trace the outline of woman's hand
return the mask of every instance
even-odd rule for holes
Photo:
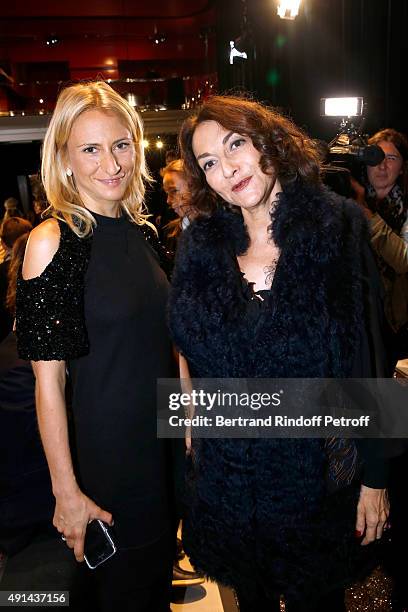
[[[77,561],[81,563],[84,559],[84,544],[85,534],[88,523],[94,519],[99,519],[110,525],[112,524],[112,514],[103,510],[89,498],[78,489],[73,493],[56,496],[56,503],[53,521],[53,524],[62,535],[66,542],[69,548],[73,549]]]
[[[369,544],[375,540],[380,539],[383,533],[384,526],[387,520],[389,513],[389,503],[386,489],[375,489],[362,485],[360,491],[360,498],[357,506],[356,535],[359,537],[365,535],[361,543],[363,545]]]

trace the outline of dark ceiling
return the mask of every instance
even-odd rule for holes
[[[8,3],[3,5],[0,12],[2,16],[8,16],[12,17],[19,16],[37,17],[42,16],[63,16],[67,17],[84,16],[133,16],[143,18],[174,17],[178,18],[197,14],[208,9],[212,2],[208,0],[155,0],[151,3],[138,0],[88,0],[84,2],[80,0],[72,0],[65,2],[50,0],[25,0],[23,4],[17,4]]]
[[[111,38],[127,36],[141,38],[152,35],[156,32],[164,32],[167,36],[180,38],[196,36],[204,26],[210,26],[214,20],[212,0],[156,0],[152,2],[129,0],[89,0],[85,2],[78,0],[66,2],[46,0],[26,0],[22,3],[3,3],[0,12],[0,34],[3,44],[10,40],[13,44],[39,40],[53,32],[62,38]]]

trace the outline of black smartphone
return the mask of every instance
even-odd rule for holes
[[[116,551],[116,547],[113,540],[112,535],[107,524],[98,519],[90,522],[87,526],[84,547],[84,558],[89,568],[94,569],[114,555]]]

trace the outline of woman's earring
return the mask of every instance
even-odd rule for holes
[[[68,167],[66,169],[66,174],[69,178],[70,177],[73,175],[72,169]]]

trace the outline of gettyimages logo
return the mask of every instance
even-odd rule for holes
[[[277,407],[281,405],[281,395],[283,391],[272,393],[252,393],[222,392],[220,389],[215,392],[207,392],[202,389],[198,390],[193,389],[190,393],[171,393],[169,396],[169,409],[175,411],[181,408],[185,409],[193,407],[208,411],[218,408],[247,408],[256,411],[262,408]]]

